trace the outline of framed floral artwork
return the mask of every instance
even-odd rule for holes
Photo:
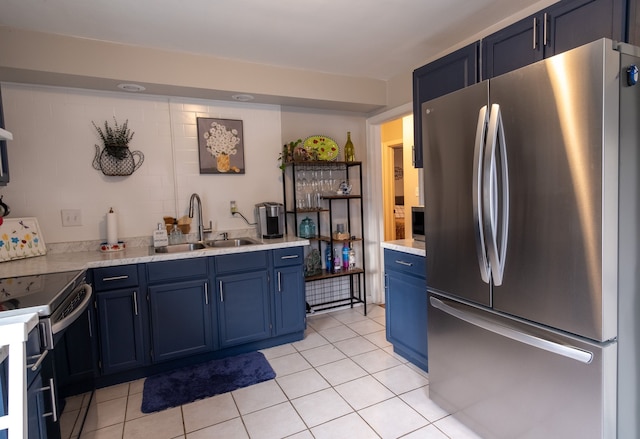
[[[197,118],[198,143],[200,171],[200,174],[245,174],[243,126],[242,120],[221,119],[213,118]]]

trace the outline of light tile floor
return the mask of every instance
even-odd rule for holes
[[[428,375],[395,353],[385,337],[385,309],[371,304],[365,317],[362,307],[310,315],[304,340],[262,351],[277,374],[276,379],[153,414],[144,415],[140,410],[144,379],[96,390],[81,437],[85,439],[135,439],[139,438],[170,439],[246,438],[257,439],[285,438],[298,439],[376,438],[439,439],[481,439],[428,398]],[[68,399],[61,423],[64,438],[78,438],[80,408],[87,405],[89,395],[80,395]]]

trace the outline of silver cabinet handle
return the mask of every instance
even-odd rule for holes
[[[209,304],[208,291],[208,284],[206,281],[204,284],[205,303],[207,305]]]
[[[537,20],[534,16],[533,21],[533,36],[532,49],[535,50],[537,46]]]
[[[26,367],[31,368],[31,370],[35,372],[40,366],[48,354],[49,350],[44,350],[40,355],[32,357],[29,357],[30,359],[37,358],[36,362],[32,364],[27,364]]]
[[[43,417],[53,417],[53,421],[54,423],[58,421],[57,411],[57,407],[55,391],[54,380],[52,377],[49,381],[49,386],[44,387],[39,390],[43,390],[42,391],[46,390],[50,390],[51,401],[52,407],[52,411],[43,415]]]
[[[282,256],[281,259],[284,260],[291,259],[295,259],[299,258],[299,255],[289,255],[285,256]]]
[[[137,294],[137,292],[135,291],[133,291],[133,297],[134,313],[137,317],[138,313]]]
[[[123,275],[119,276],[116,276],[103,278],[102,281],[106,282],[111,281],[121,280],[128,279],[129,276],[127,275]]]
[[[480,318],[470,313],[458,309],[443,302],[443,301],[432,296],[430,302],[432,306],[452,316],[468,323],[509,339],[529,345],[533,347],[547,351],[554,354],[559,355],[587,364],[591,363],[593,357],[593,353],[572,346],[564,345],[529,334],[504,325]]]
[[[384,286],[385,290],[388,290],[389,286],[388,283],[389,275],[385,273],[384,276]]]
[[[414,265],[412,263],[400,260],[395,260],[395,263],[406,266],[411,267]]]
[[[221,281],[219,281],[220,300],[222,302],[224,302],[223,291],[223,282]]]
[[[281,281],[281,273],[279,270],[277,274],[278,287],[278,291],[281,292],[282,292]]]
[[[89,338],[93,338],[92,330],[91,311],[89,308],[87,311],[88,323]]]
[[[547,27],[548,15],[545,11],[543,18],[543,46],[546,47],[547,45]]]

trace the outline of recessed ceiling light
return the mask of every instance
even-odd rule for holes
[[[254,96],[253,96],[249,94],[235,94],[231,96],[234,100],[242,102],[245,102],[254,100]]]
[[[143,86],[136,84],[126,83],[122,83],[124,84],[118,84],[118,86],[117,87],[125,91],[130,92],[140,92],[145,90],[146,88]]]

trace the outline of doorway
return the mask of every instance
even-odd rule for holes
[[[383,219],[384,241],[391,241],[411,238],[411,223],[405,219],[405,212],[411,212],[411,207],[419,204],[419,170],[413,167],[413,116],[410,115],[381,124],[381,138],[383,178],[382,190],[383,206]]]

